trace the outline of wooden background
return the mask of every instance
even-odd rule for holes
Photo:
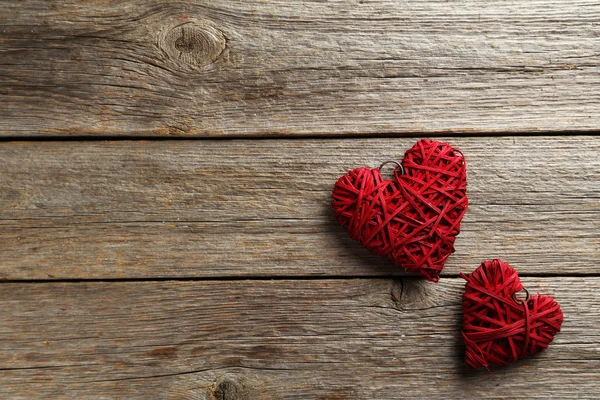
[[[584,0],[432,1],[383,0],[305,1],[271,0],[168,1],[164,0],[81,1],[0,1],[0,397],[8,399],[253,399],[540,398],[600,398],[600,138],[595,135],[600,128],[600,2]],[[425,136],[450,142],[467,156],[470,206],[452,255],[437,285],[406,274],[352,242],[333,219],[329,197],[334,182],[345,170],[400,157],[415,141]],[[563,328],[547,351],[491,373],[466,368],[460,337],[462,278],[484,259],[500,257],[516,266],[529,290],[555,296],[566,315]]]

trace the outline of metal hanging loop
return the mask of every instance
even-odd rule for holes
[[[528,302],[528,301],[530,297],[529,291],[525,288],[522,289],[526,292],[526,296],[525,300],[521,300],[516,297],[517,293],[514,293],[512,296],[513,301],[519,305],[521,305]]]
[[[394,170],[394,171],[399,168],[400,168],[400,175],[404,175],[404,169],[401,163],[395,160],[385,160],[378,168],[378,169],[381,173],[381,169],[386,165],[392,163],[396,165],[396,167]]]

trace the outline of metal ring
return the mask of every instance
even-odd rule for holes
[[[525,288],[521,289],[524,290],[526,293],[526,297],[524,301],[517,298],[516,295],[518,293],[514,293],[512,296],[513,301],[519,305],[522,305],[523,303],[527,303],[530,297],[529,291]]]
[[[395,167],[394,171],[398,168],[400,168],[401,172],[400,175],[403,175],[404,173],[404,169],[401,163],[395,160],[385,160],[378,168],[379,171],[387,164],[391,163],[396,164],[396,169]]]

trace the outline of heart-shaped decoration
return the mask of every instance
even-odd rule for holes
[[[504,365],[546,349],[562,326],[563,314],[557,302],[550,296],[538,295],[529,297],[524,301],[517,299],[516,295],[523,287],[516,271],[509,264],[497,259],[484,262],[468,277],[463,274],[460,275],[467,280],[465,292],[463,296],[463,327],[462,334],[466,349],[465,361],[473,368],[489,367],[491,365]]]
[[[377,255],[386,256],[398,266],[408,271],[417,272],[429,280],[437,282],[446,260],[454,251],[454,241],[460,230],[460,223],[468,205],[466,193],[466,163],[463,155],[446,143],[422,139],[405,153],[401,168],[397,167],[394,172],[395,180],[385,180],[378,169],[360,168],[349,171],[337,180],[332,194],[334,214],[339,223],[348,230],[352,238]]]

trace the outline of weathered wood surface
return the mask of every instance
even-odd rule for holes
[[[0,1],[0,137],[238,137],[291,136],[274,140],[0,142],[0,399],[260,399],[531,398],[594,399],[600,394],[600,274],[600,136],[488,137],[492,134],[593,133],[600,128],[600,5],[597,1],[511,0],[486,4],[472,0],[458,2],[369,0],[341,1],[172,1],[162,0],[86,1]],[[349,239],[330,214],[330,192],[336,179],[348,169],[399,157],[422,134],[478,135],[448,139],[468,156],[470,206],[456,248],[438,285],[410,277]],[[460,329],[462,280],[455,277],[492,257],[500,257],[516,266],[530,291],[554,295],[566,315],[562,331],[547,351],[492,373],[471,371],[464,365]],[[353,135],[389,137],[378,139],[349,139]]]
[[[179,135],[184,136],[341,134],[410,134],[426,132],[495,132],[590,131],[600,127],[600,47],[599,43],[600,5],[597,1],[513,0],[490,4],[477,1],[291,1],[285,0],[251,1],[212,0],[208,1],[129,0],[116,2],[67,0],[59,1],[0,1],[0,136],[138,135],[153,136]]]
[[[352,240],[333,218],[329,196],[335,180],[348,169],[365,165],[378,166],[382,160],[401,157],[416,139],[333,139],[315,140],[108,142],[21,142],[0,144],[3,171],[0,178],[0,275],[5,279],[123,278],[342,275],[358,276],[403,273],[386,260],[373,255]],[[452,256],[443,272],[447,277],[470,271],[483,260],[498,257],[515,264],[523,274],[595,274],[600,261],[600,137],[491,137],[483,141],[477,138],[455,138],[450,141],[467,155],[470,205],[456,244],[457,252]]]
[[[563,328],[547,351],[508,367],[496,369],[493,374],[469,371],[464,362],[460,336],[462,279],[448,278],[435,285],[418,279],[389,280],[385,279],[177,282],[2,283],[0,307],[0,392],[4,398],[209,399],[225,391],[228,399],[328,399],[465,398],[507,399],[524,398],[595,398],[600,392],[600,321],[600,278],[527,278],[523,280],[532,293],[541,292],[555,296],[566,316]],[[232,396],[235,389],[247,396]]]

